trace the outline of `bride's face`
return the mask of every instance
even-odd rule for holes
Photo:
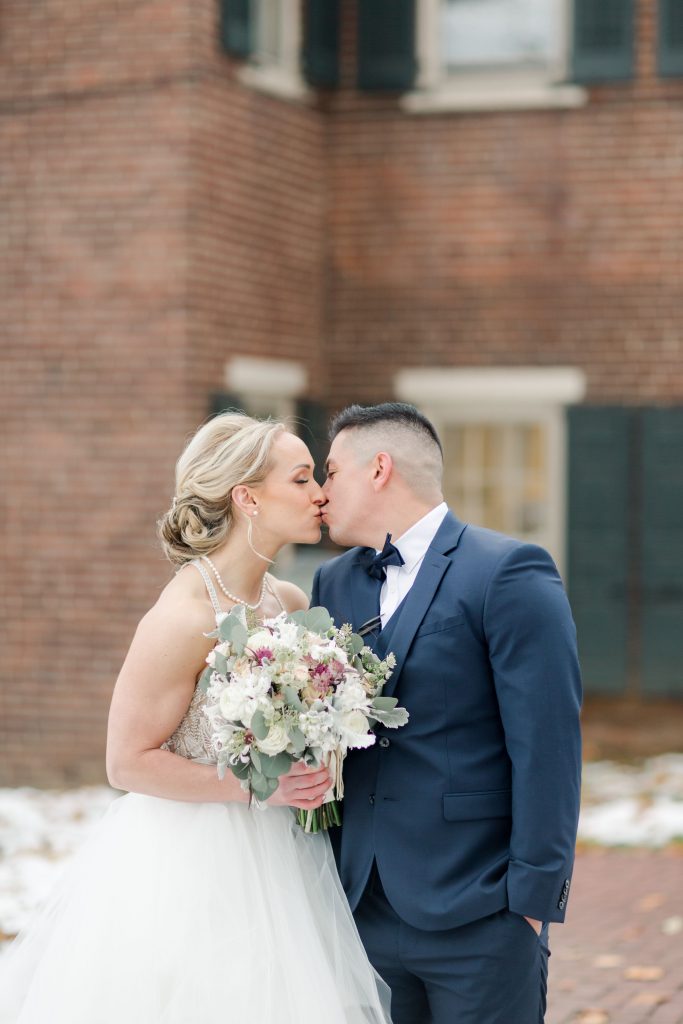
[[[253,520],[255,547],[259,535],[266,536],[276,545],[291,543],[318,543],[321,535],[321,523],[320,510],[325,501],[324,493],[313,477],[314,462],[310,452],[304,442],[293,434],[284,431],[277,435],[272,448],[272,468],[263,482],[252,489],[258,508],[258,517]]]

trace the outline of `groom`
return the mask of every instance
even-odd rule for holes
[[[332,421],[323,516],[335,543],[353,548],[317,570],[311,604],[327,606],[338,625],[349,620],[380,656],[392,650],[398,663],[383,693],[396,696],[410,714],[409,724],[395,732],[378,725],[374,747],[350,753],[345,764],[344,824],[333,838],[341,877],[369,958],[392,990],[392,1024],[543,1024],[546,1000],[548,923],[564,920],[571,879],[580,793],[580,680],[573,623],[560,577],[550,556],[539,547],[459,521],[442,500],[442,449],[433,425],[411,405],[388,403],[372,407],[350,406]]]

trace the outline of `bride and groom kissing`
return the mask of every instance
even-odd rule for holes
[[[545,1013],[549,925],[565,917],[573,863],[580,788],[580,683],[573,622],[560,577],[544,549],[459,521],[441,497],[443,452],[433,425],[412,405],[387,404],[346,409],[332,421],[325,482],[321,488],[306,444],[280,424],[226,412],[200,427],[177,462],[174,502],[158,525],[164,551],[179,570],[140,623],[116,684],[109,717],[107,767],[111,784],[125,791],[90,836],[46,905],[0,963],[0,1024],[200,1024],[216,1017],[268,1024],[541,1024]],[[264,571],[285,543],[317,543],[323,523],[346,552],[320,566],[314,580],[311,604],[325,606],[337,624],[349,623],[381,658],[393,651],[397,664],[384,692],[399,697],[411,720],[395,734],[378,724],[373,746],[349,752],[344,765],[343,825],[313,837],[295,826],[291,810],[320,808],[330,786],[328,771],[294,763],[263,811],[247,808],[248,795],[233,775],[218,778],[198,681],[214,642],[208,636],[224,613],[240,603],[263,620],[309,606],[301,589]]]

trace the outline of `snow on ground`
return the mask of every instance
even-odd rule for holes
[[[63,792],[53,792],[28,789],[0,789],[0,942],[14,935],[28,919],[32,910],[43,900],[66,863],[117,794],[107,787],[91,787]],[[683,754],[669,754],[650,759],[637,766],[602,761],[584,765],[584,784],[579,836],[582,840],[601,844],[658,847],[675,840],[683,840]]]
[[[683,839],[683,754],[667,754],[649,759],[639,765],[626,765],[609,762],[595,762],[584,765],[582,807],[579,828],[579,839],[610,846],[618,845],[660,847],[671,841]]]

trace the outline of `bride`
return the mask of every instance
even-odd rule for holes
[[[326,834],[306,835],[295,824],[292,808],[317,808],[331,783],[327,772],[294,765],[264,809],[249,809],[245,792],[230,771],[219,781],[211,751],[201,692],[196,685],[214,641],[207,638],[220,614],[240,603],[261,619],[308,606],[302,590],[269,575],[264,569],[284,544],[318,542],[324,496],[314,479],[312,458],[305,444],[279,424],[228,412],[208,422],[195,434],[177,463],[175,498],[158,526],[163,548],[179,570],[140,623],[114,689],[108,727],[107,772],[112,786],[129,792],[114,802],[74,859],[46,905],[0,961],[0,1024],[206,1024],[210,1021],[268,1024],[374,1024],[388,1021],[388,992],[368,963],[338,878]]]

